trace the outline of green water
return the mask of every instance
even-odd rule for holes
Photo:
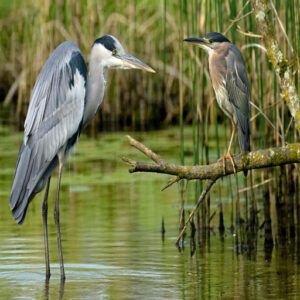
[[[8,129],[2,128],[0,132],[0,197],[1,201],[0,214],[0,299],[176,299],[298,299],[300,295],[299,266],[293,252],[275,250],[268,258],[263,250],[263,240],[259,240],[258,251],[253,260],[244,255],[236,255],[233,235],[227,230],[224,240],[220,239],[217,230],[212,232],[209,244],[203,249],[198,248],[194,256],[190,256],[188,242],[184,252],[180,253],[174,245],[178,233],[177,229],[180,199],[177,185],[172,187],[163,192],[159,190],[167,182],[168,176],[153,174],[128,174],[126,165],[120,160],[122,156],[143,159],[135,150],[129,147],[123,133],[102,134],[96,139],[90,139],[83,135],[63,174],[61,197],[61,225],[66,275],[66,282],[64,286],[60,286],[60,279],[53,211],[56,176],[52,182],[49,201],[50,254],[52,275],[49,285],[45,285],[44,276],[45,269],[44,262],[43,237],[41,211],[42,193],[38,195],[30,205],[25,223],[21,226],[16,225],[10,214],[8,200],[21,135],[11,135]],[[179,156],[179,138],[177,129],[148,133],[134,133],[133,135],[157,151],[166,159],[176,162]],[[162,217],[164,217],[166,229],[165,239],[162,243],[160,231]],[[217,209],[218,200],[213,201],[217,192],[213,191],[211,209]],[[191,206],[193,202],[193,189],[186,196]],[[225,210],[231,207],[224,196]],[[192,161],[192,157],[187,157],[187,162]],[[189,149],[188,140],[185,147]]]

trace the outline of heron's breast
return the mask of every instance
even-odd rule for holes
[[[222,110],[227,116],[228,117],[236,123],[236,120],[233,106],[229,100],[227,89],[226,90],[225,84],[222,84],[217,87],[214,87],[217,102],[219,106]]]
[[[210,55],[209,60],[209,67],[210,75],[214,91],[215,91],[216,99],[221,110],[231,119],[235,122],[235,118],[234,109],[233,105],[230,103],[226,86],[225,77],[226,79],[226,71],[225,66],[222,62],[222,60],[218,53],[214,53]]]

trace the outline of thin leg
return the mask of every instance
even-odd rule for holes
[[[232,132],[228,148],[227,153],[227,154],[230,153],[231,147],[233,140],[236,128],[236,126],[232,121]]]
[[[51,177],[50,176],[47,182],[44,198],[42,208],[43,225],[44,229],[44,241],[45,253],[46,273],[46,281],[49,281],[51,275],[50,270],[49,250],[48,241],[48,227],[47,223],[48,209],[48,197],[50,182]]]
[[[232,122],[232,132],[231,136],[230,141],[227,152],[226,157],[230,157],[229,158],[231,162],[233,167],[234,173],[236,173],[236,170],[234,162],[230,152],[231,147],[233,139],[236,129],[236,125]]]
[[[234,173],[236,173],[236,170],[234,162],[232,157],[230,151],[234,136],[236,130],[236,126],[232,121],[232,132],[229,144],[227,151],[223,157],[218,160],[223,160],[223,166],[224,174],[226,174],[226,158],[229,158],[231,162],[233,167]]]
[[[61,238],[60,224],[59,215],[59,197],[60,187],[61,177],[63,169],[64,163],[63,165],[63,160],[60,160],[59,165],[58,181],[57,183],[56,198],[54,214],[54,219],[55,221],[57,234],[58,250],[60,262],[61,281],[65,281],[65,276],[64,267],[63,256]]]

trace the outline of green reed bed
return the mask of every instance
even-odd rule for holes
[[[207,56],[195,47],[189,47],[182,42],[183,38],[193,35],[200,36],[210,31],[224,32],[241,50],[244,57],[251,86],[252,101],[256,107],[251,107],[251,128],[253,149],[282,145],[286,142],[296,141],[298,137],[289,114],[281,97],[276,76],[269,63],[260,38],[254,34],[258,32],[250,1],[219,0],[167,1],[156,0],[114,1],[79,0],[43,1],[43,5],[38,1],[2,1],[3,8],[0,23],[0,87],[1,123],[13,124],[15,129],[21,129],[26,115],[31,90],[37,75],[49,54],[62,41],[67,39],[78,42],[87,60],[93,39],[109,32],[119,38],[129,51],[149,64],[157,71],[156,75],[136,72],[110,72],[108,90],[100,112],[89,129],[89,133],[94,135],[100,130],[113,130],[120,129],[143,130],[177,124],[180,132],[179,162],[183,163],[204,164],[215,160],[224,154],[231,132],[230,122],[217,106],[207,70]],[[229,181],[232,209],[229,221],[222,214],[223,182],[217,183],[219,210],[220,228],[227,226],[234,227],[253,222],[266,225],[265,233],[271,228],[270,222],[287,225],[283,213],[288,210],[291,217],[288,227],[299,226],[296,216],[299,212],[299,195],[290,202],[287,196],[294,189],[299,194],[299,175],[297,166],[293,168],[285,167],[270,171],[256,171],[245,181],[242,176],[223,179]],[[272,12],[274,28],[284,56],[288,58],[294,73],[296,85],[299,90],[300,21],[300,0],[273,1]],[[208,228],[213,213],[208,200],[200,210],[201,226]],[[183,183],[179,186],[183,196],[182,206],[191,196],[186,191],[190,184]],[[191,137],[193,157],[191,162],[187,162],[187,137]],[[195,182],[193,200],[197,197],[202,189],[202,182]],[[278,210],[277,216],[270,216],[270,205]],[[240,193],[245,185],[259,185]],[[238,148],[236,142],[232,151],[237,152]],[[290,183],[288,189],[284,188],[284,182]]]

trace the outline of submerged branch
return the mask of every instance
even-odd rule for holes
[[[128,135],[129,143],[155,162],[153,163],[135,161],[127,158],[122,159],[132,167],[129,171],[130,173],[139,172],[150,172],[173,175],[178,177],[173,181],[176,182],[180,179],[186,179],[190,180],[194,179],[209,180],[217,180],[217,179],[234,173],[234,169],[230,159],[225,159],[225,170],[224,167],[223,160],[207,165],[197,165],[193,166],[179,165],[163,161],[160,157],[151,150]],[[300,143],[295,143],[280,147],[272,148],[253,151],[249,153],[243,154],[233,155],[232,158],[235,165],[236,172],[261,168],[271,167],[294,163],[300,163]]]
[[[196,211],[205,198],[205,197],[209,192],[213,186],[216,181],[217,180],[210,180],[208,183],[208,184],[199,197],[195,206],[190,214],[181,231],[177,238],[176,243],[177,247],[179,247],[179,242],[183,236],[187,226],[189,222],[190,222]]]

